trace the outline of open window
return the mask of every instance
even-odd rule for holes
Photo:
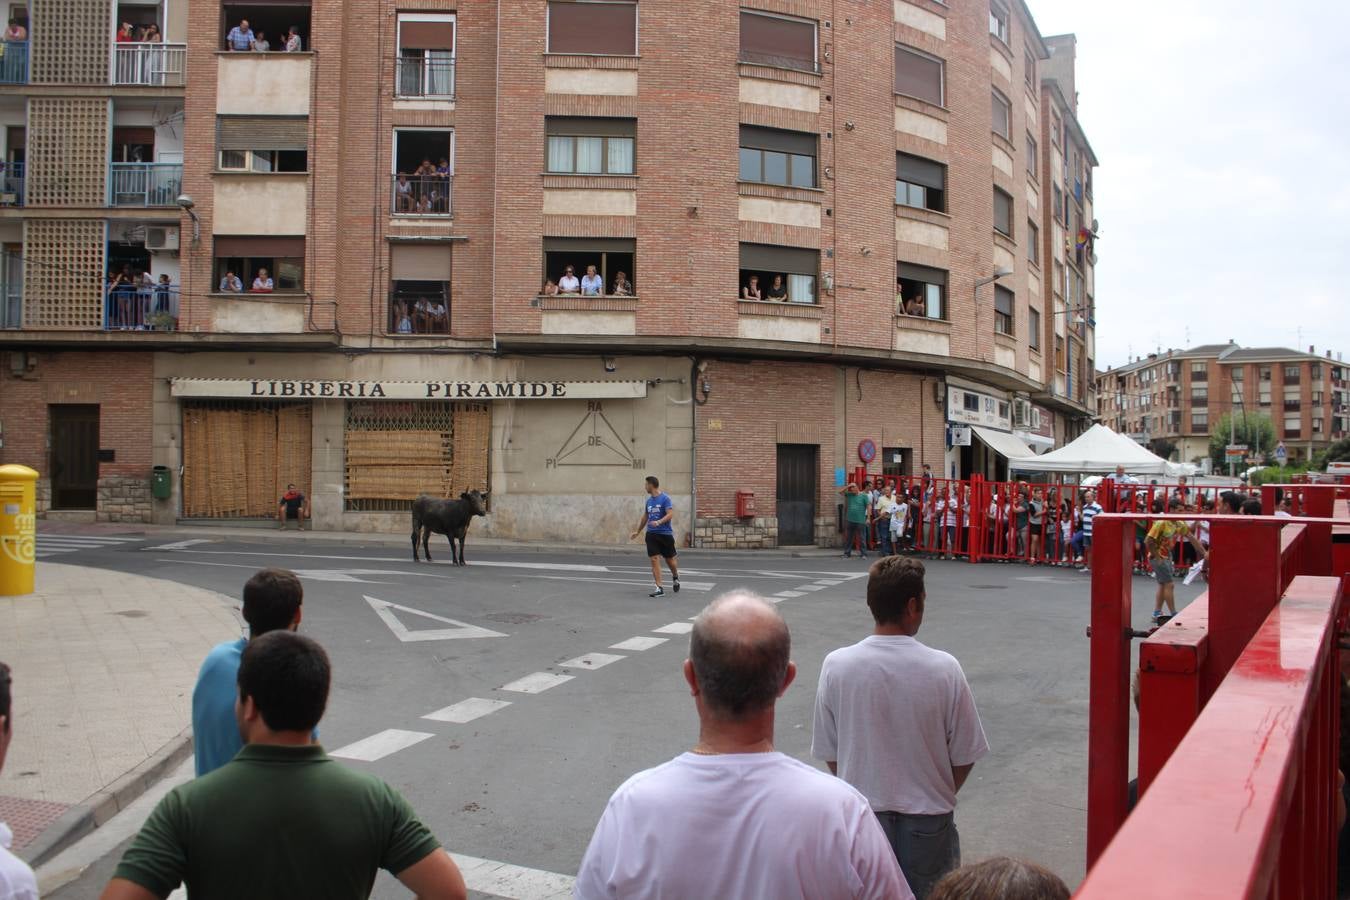
[[[390,244],[390,283],[387,330],[392,334],[449,334],[451,303],[451,245],[443,242],[410,242]]]
[[[945,74],[945,64],[942,59],[904,45],[896,44],[894,59],[894,93],[919,99],[937,106],[944,106]]]
[[[1000,285],[995,285],[994,290],[995,311],[994,328],[996,333],[1012,336],[1015,332],[1015,294],[1010,290]]]
[[[391,176],[391,199],[394,214],[448,216],[452,214],[451,192],[453,176],[453,131],[448,129],[426,130],[396,129],[394,133],[393,172]]]
[[[635,56],[637,52],[637,4],[628,0],[550,0],[547,5],[547,53],[570,54]]]
[[[269,293],[264,284],[269,277],[272,281],[272,293],[300,293],[304,291],[305,238],[300,236],[217,236],[213,239],[214,275],[215,286],[225,289],[227,273],[231,273],[239,279],[243,293]]]
[[[896,153],[896,204],[945,212],[945,191],[946,165],[905,153]]]
[[[454,97],[454,58],[456,31],[456,17],[452,14],[418,13],[400,13],[398,17],[398,51],[396,81],[397,97],[448,99]]]
[[[740,125],[739,177],[741,181],[809,188],[816,187],[816,168],[819,138],[817,134],[744,125]]]
[[[948,273],[940,269],[900,262],[897,266],[897,314],[937,319],[946,319],[946,297]]]
[[[291,26],[295,27],[301,39],[301,48],[307,51],[313,49],[311,41],[311,3],[293,0],[285,0],[277,4],[245,3],[226,3],[221,6],[220,49],[231,50],[226,37],[230,31],[246,20],[255,37],[264,37],[273,52],[284,50],[287,35]]]
[[[794,303],[813,304],[817,302],[816,286],[819,269],[820,251],[815,249],[795,248],[761,244],[741,243],[739,250],[740,259],[738,297],[746,298],[746,290],[752,279],[759,289],[763,300],[783,300]],[[775,288],[775,278],[780,287]]]
[[[635,239],[579,238],[546,237],[544,241],[544,282],[559,286],[559,293],[578,294],[631,296],[637,293],[638,276],[635,270]],[[600,282],[598,293],[581,283],[589,277],[599,278]],[[628,293],[614,290],[617,279],[621,272],[628,287]],[[577,287],[570,287],[571,281],[563,282],[569,276],[577,281]],[[571,288],[563,291],[564,284]]]
[[[1028,307],[1028,342],[1029,348],[1038,352],[1041,350],[1041,316],[1040,311],[1033,307]]]
[[[265,173],[270,172],[307,172],[308,117],[274,116],[217,116],[217,164],[220,171]]]
[[[630,175],[634,173],[634,158],[636,119],[549,116],[546,120],[547,147],[546,158],[546,171],[550,173],[585,174],[613,174]]]
[[[739,60],[743,62],[811,72],[819,71],[817,52],[817,22],[811,20],[743,8],[740,12],[740,35]]]

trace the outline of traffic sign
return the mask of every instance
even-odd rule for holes
[[[1249,448],[1247,444],[1230,444],[1226,446],[1226,450],[1231,454],[1235,451],[1245,453]]]

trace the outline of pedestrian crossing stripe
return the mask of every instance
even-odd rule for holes
[[[143,542],[145,537],[126,537],[62,534],[47,534],[39,533],[36,537],[35,557],[42,558],[83,550],[116,547],[128,544]]]

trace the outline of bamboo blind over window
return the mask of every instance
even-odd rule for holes
[[[188,518],[256,518],[276,516],[278,502],[289,482],[308,495],[311,489],[311,409],[309,404],[274,404],[250,401],[204,401],[183,403],[183,515]]]
[[[410,509],[413,499],[424,493],[439,497],[457,497],[462,491],[488,489],[488,452],[490,433],[490,413],[488,405],[466,403],[373,401],[348,403],[345,434],[345,508],[350,511],[393,511]]]

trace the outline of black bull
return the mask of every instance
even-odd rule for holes
[[[459,500],[443,499],[424,494],[419,496],[412,505],[412,546],[414,561],[419,561],[418,550],[419,538],[426,561],[431,561],[428,545],[429,537],[433,532],[446,535],[449,541],[454,565],[465,565],[464,554],[464,543],[467,530],[474,516],[485,516],[488,493],[475,490],[461,493]]]

